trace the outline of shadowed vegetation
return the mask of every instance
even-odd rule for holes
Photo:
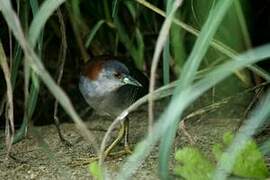
[[[43,0],[16,1],[2,0],[0,4],[0,63],[2,71],[0,73],[0,105],[1,151],[6,157],[6,164],[14,154],[18,145],[29,142],[28,136],[33,136],[39,147],[48,159],[61,169],[67,167],[55,160],[57,156],[38,129],[41,124],[49,128],[51,123],[73,122],[84,143],[91,147],[91,152],[100,155],[99,162],[91,164],[89,172],[98,179],[114,176],[118,179],[129,179],[140,167],[141,162],[150,157],[151,151],[156,155],[152,173],[161,179],[174,178],[176,174],[190,180],[193,169],[186,169],[172,160],[177,148],[183,154],[192,151],[194,162],[202,163],[205,179],[223,179],[233,175],[248,177],[245,173],[236,171],[236,166],[241,166],[239,158],[251,141],[263,167],[263,177],[269,177],[269,170],[265,168],[269,163],[269,107],[270,103],[268,85],[270,78],[269,70],[270,42],[269,32],[270,28],[268,13],[270,5],[269,1],[253,2],[238,0],[217,1],[213,0],[204,1],[196,0],[187,1],[183,0],[152,1],[138,0],[89,1],[83,0]],[[133,65],[149,77],[149,94],[139,100],[113,121],[99,121],[101,128],[107,132],[100,135],[90,129],[85,120],[93,116],[78,89],[78,84],[80,72],[85,63],[99,55],[113,55]],[[143,128],[139,129],[133,144],[136,144],[133,151],[117,169],[107,166],[101,153],[105,148],[115,129],[131,111],[136,110],[148,101],[148,109],[144,106]],[[214,118],[213,127],[221,122],[225,125],[227,120],[234,127],[227,130],[235,130],[234,135],[224,147],[218,149],[218,159],[211,158],[210,145],[206,147],[199,142],[179,143],[180,134],[189,140],[196,139],[196,132],[192,131],[192,124],[201,123],[200,118],[211,123]],[[191,135],[183,128],[179,128],[184,119],[187,122]],[[207,154],[210,158],[204,158],[199,151],[188,146],[196,146]],[[224,131],[220,132],[214,142],[220,145]],[[214,129],[206,124],[208,139]],[[136,119],[140,119],[141,113],[135,113]],[[184,156],[180,157],[183,162],[187,161]],[[112,174],[105,169],[114,169]],[[165,98],[160,105],[157,101]],[[70,144],[76,146],[78,140]],[[181,155],[176,154],[176,159]],[[203,133],[199,131],[201,138]]]

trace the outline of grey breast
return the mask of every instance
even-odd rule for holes
[[[108,108],[106,109],[111,112],[108,112],[114,116],[118,116],[121,112],[127,108],[139,98],[138,93],[140,90],[140,88],[135,86],[130,85],[126,85],[119,88],[115,91],[111,93],[110,97],[107,98],[107,104],[109,104]]]
[[[143,89],[142,88],[130,85],[125,85],[111,92],[105,93],[101,95],[96,96],[97,92],[94,86],[93,86],[89,83],[84,82],[89,80],[83,77],[80,78],[79,88],[82,94],[87,102],[98,114],[103,115],[114,117],[118,116],[120,113],[134,102],[141,96],[139,92]]]
[[[99,114],[104,115],[110,115],[105,112],[103,112],[104,107],[106,104],[107,103],[103,101],[105,100],[104,96],[99,96],[97,91],[95,85],[94,87],[90,80],[82,76],[80,78],[79,87],[80,91],[82,94],[84,98],[89,105],[90,106]]]

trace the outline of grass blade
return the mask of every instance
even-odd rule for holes
[[[105,22],[104,20],[99,20],[96,24],[92,29],[87,38],[85,45],[86,48],[90,48],[89,47],[97,32]]]
[[[209,12],[209,17],[208,17],[196,42],[189,57],[188,57],[187,61],[184,66],[180,78],[181,86],[177,87],[174,96],[180,93],[184,89],[191,85],[195,77],[197,71],[204,56],[205,55],[213,37],[215,34],[222,20],[233,1],[231,0],[225,1],[219,1],[215,7]],[[167,132],[164,136],[161,141],[160,150],[160,164],[162,164],[162,169],[160,170],[164,175],[164,179],[169,176],[169,160],[171,149],[177,129],[178,129],[178,124],[179,120],[176,119],[170,126],[169,130]]]
[[[239,23],[239,25],[240,25],[243,38],[243,39],[245,43],[246,48],[249,49],[253,46],[252,45],[249,35],[247,26],[245,18],[243,13],[242,6],[240,1],[234,1],[234,8],[235,8]],[[245,1],[244,3],[246,3]]]
[[[163,69],[163,81],[164,85],[168,84],[170,81],[170,74],[169,70],[170,66],[170,57],[171,59],[170,52],[170,44],[168,39],[167,42],[165,44],[163,51],[163,67],[162,65]]]
[[[65,2],[65,0],[46,0],[41,6],[39,10],[31,23],[29,31],[29,42],[34,46],[36,43],[39,37],[41,32],[45,25],[48,19],[53,13],[61,4]]]
[[[11,149],[15,131],[14,122],[14,115],[13,96],[13,90],[11,80],[10,70],[8,65],[7,60],[2,44],[1,40],[0,42],[0,64],[3,71],[6,83],[7,89],[7,103],[6,107],[7,111],[6,118],[6,126],[5,130],[6,138],[7,154],[7,158],[9,154]]]
[[[116,16],[114,19],[114,23],[117,28],[119,39],[128,51],[133,59],[136,65],[139,69],[142,69],[142,65],[144,61],[143,59],[144,55],[144,48],[143,37],[140,32],[139,29],[135,29],[136,41],[138,45],[138,47],[135,46],[135,43],[132,43],[132,41],[129,37],[129,35],[126,31],[122,23],[121,22],[120,18]]]
[[[164,46],[167,40],[172,20],[176,11],[181,4],[182,2],[182,0],[178,0],[180,1],[175,1],[170,12],[168,16],[164,22],[160,31],[156,44],[155,50],[152,61],[150,76],[149,93],[152,94],[153,90],[154,92],[155,82],[155,75],[159,59],[159,57]],[[148,116],[149,120],[149,126],[148,130],[150,134],[151,130],[152,132],[153,120],[154,117],[153,110],[154,105],[152,97],[150,94],[149,99],[148,112],[149,112]]]
[[[112,3],[112,9],[113,7],[112,12],[112,18],[113,18],[117,15],[118,9],[118,2],[119,4],[118,0],[113,0]]]
[[[172,55],[174,59],[175,63],[174,72],[178,75],[179,75],[186,59],[186,52],[184,40],[185,32],[181,27],[176,25],[177,24],[172,24],[170,35],[170,40]],[[180,12],[176,12],[176,17],[180,18]]]

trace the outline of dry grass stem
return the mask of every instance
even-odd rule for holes
[[[5,113],[6,121],[6,125],[5,130],[6,138],[7,154],[6,158],[8,157],[11,150],[13,140],[15,132],[14,123],[14,115],[13,96],[13,92],[11,83],[11,79],[10,70],[8,65],[6,56],[1,42],[0,43],[0,62],[4,75],[6,81],[7,91],[6,96],[7,94],[6,109],[6,115]]]
[[[150,77],[149,94],[149,104],[148,108],[149,114],[149,126],[148,130],[150,134],[152,131],[154,115],[154,109],[153,111],[154,106],[154,103],[152,95],[151,95],[154,90],[155,84],[155,76],[157,67],[159,60],[160,55],[162,51],[168,37],[169,32],[170,28],[174,15],[176,11],[182,3],[184,1],[180,0],[176,0],[173,5],[171,11],[166,19],[163,24],[158,37],[156,44],[155,50],[152,61]]]

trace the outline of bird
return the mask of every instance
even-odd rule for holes
[[[148,79],[146,75],[140,71],[133,65],[125,61],[121,60],[121,58],[112,56],[99,56],[90,60],[87,64],[83,66],[80,76],[79,81],[79,89],[81,93],[88,105],[96,111],[98,115],[104,116],[108,116],[113,119],[117,117],[124,110],[141,97],[148,93]],[[106,149],[104,153],[104,157],[110,154],[113,148],[124,138],[124,151],[127,153],[131,153],[128,142],[129,128],[129,120],[127,117],[122,123],[117,137]]]

